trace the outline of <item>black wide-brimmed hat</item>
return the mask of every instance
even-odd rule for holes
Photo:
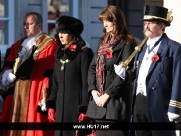
[[[168,11],[168,9],[163,7],[155,6],[148,6],[147,4],[145,14],[143,19],[141,20],[148,21],[157,21],[165,23],[166,26],[170,26],[170,24],[173,19],[173,17],[171,15],[172,11]]]
[[[63,33],[67,33],[73,36],[78,37],[79,37],[83,30],[83,26],[84,27],[82,22],[80,22],[82,21],[73,17],[67,16],[61,16],[56,19],[55,28],[57,32],[58,33],[62,32]]]

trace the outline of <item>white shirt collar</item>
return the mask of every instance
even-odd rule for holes
[[[154,44],[161,38],[162,34],[161,35],[153,39],[149,39],[147,40],[147,44],[148,46]]]

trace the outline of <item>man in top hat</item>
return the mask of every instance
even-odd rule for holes
[[[127,71],[122,65],[115,66],[115,73],[121,77],[121,81],[126,82],[132,78],[134,79],[133,86],[133,122],[140,123],[141,122],[148,123],[148,125],[153,122],[161,122],[163,123],[160,129],[163,130],[154,130],[152,128],[145,130],[139,130],[135,128],[135,132],[137,136],[174,136],[174,130],[164,131],[168,122],[173,122],[181,113],[181,50],[181,45],[178,43],[168,38],[166,34],[164,33],[165,27],[169,26],[173,18],[172,17],[166,8],[162,7],[154,6],[146,6],[145,14],[143,19],[144,23],[144,34],[149,38],[145,44],[142,49],[135,57],[134,69]],[[156,123],[152,126],[158,125]]]

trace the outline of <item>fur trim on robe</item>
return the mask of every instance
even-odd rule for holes
[[[36,43],[37,49],[34,54],[33,58],[35,61],[34,68],[31,75],[29,79],[17,79],[15,86],[14,101],[14,106],[12,120],[13,123],[20,122],[27,122],[28,116],[31,116],[31,111],[27,111],[29,110],[29,104],[31,95],[30,92],[32,88],[33,87],[31,87],[34,81],[32,81],[32,77],[36,69],[36,64],[41,65],[38,63],[40,63],[39,55],[45,52],[50,48],[55,48],[57,47],[52,47],[50,46],[55,46],[50,43],[52,40],[53,39],[46,34],[42,34],[36,39]],[[12,130],[10,133],[10,136],[26,136],[25,131],[20,129],[20,131],[16,130]],[[41,87],[37,85],[33,85],[38,87],[32,91],[37,91],[37,97],[39,96],[38,89],[39,91]],[[37,98],[32,98],[36,101]],[[55,53],[55,49],[53,49],[54,54]],[[42,70],[47,70],[44,68],[42,68]],[[40,59],[44,59],[46,58],[42,58]],[[38,82],[35,84],[39,84]],[[41,78],[40,82],[42,80]],[[35,107],[36,109],[36,104]],[[33,111],[32,112],[33,114]]]

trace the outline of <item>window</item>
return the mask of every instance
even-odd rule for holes
[[[47,0],[48,17],[48,34],[53,38],[54,38],[56,33],[55,28],[55,19],[60,16],[63,15],[69,15],[69,0]]]
[[[0,0],[0,49],[2,56],[2,60],[4,56],[7,48],[11,46],[12,43],[14,43],[14,1],[12,0]]]

